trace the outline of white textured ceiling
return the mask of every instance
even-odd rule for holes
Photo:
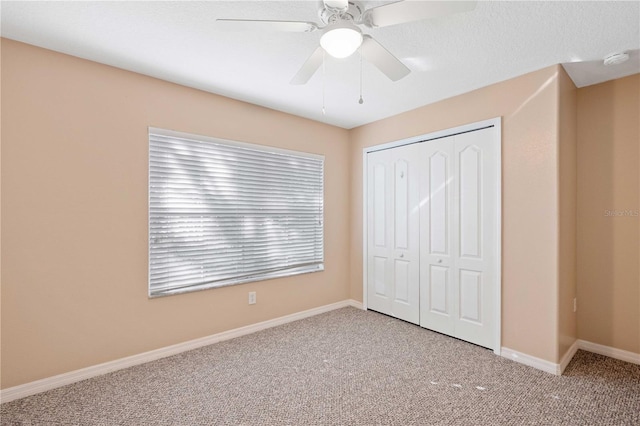
[[[413,70],[406,78],[393,83],[369,63],[363,63],[363,105],[358,105],[360,65],[358,54],[343,60],[329,59],[325,66],[325,115],[322,114],[323,82],[321,69],[305,86],[293,86],[288,83],[319,43],[320,33],[289,33],[229,32],[216,27],[215,18],[226,18],[318,21],[318,1],[106,2],[1,2],[1,36],[61,52],[346,128],[351,128],[562,62],[580,87],[640,71],[637,51],[640,47],[640,1],[581,2],[480,2],[472,12],[365,31],[370,34]],[[602,66],[601,61],[606,55],[619,51],[635,51],[624,69]],[[367,8],[389,2],[362,1]]]

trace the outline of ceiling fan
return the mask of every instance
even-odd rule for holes
[[[364,8],[361,2],[353,0],[321,0],[319,14],[322,25],[312,22],[263,20],[217,19],[217,24],[236,30],[264,30],[294,32],[305,32],[322,31],[320,45],[305,62],[290,83],[300,85],[307,83],[322,64],[324,57],[324,52],[336,58],[347,58],[359,49],[362,57],[373,64],[392,81],[397,81],[410,73],[410,69],[372,37],[360,28],[371,29],[468,11],[475,8],[476,1],[413,1],[409,0],[399,1],[368,9]]]

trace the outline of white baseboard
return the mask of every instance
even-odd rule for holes
[[[531,367],[556,375],[560,375],[561,371],[560,364],[553,363],[536,357],[513,350],[502,346],[500,356]]]
[[[583,340],[577,340],[578,348],[581,349],[598,354],[607,356],[616,359],[640,365],[640,354],[607,346],[594,343]]]
[[[355,308],[363,310],[364,309],[363,304],[362,302],[353,299],[349,299],[348,302],[349,302],[349,306],[351,306]]]
[[[576,340],[565,354],[561,360],[559,366],[559,375],[563,374],[566,368],[576,353],[579,348],[578,341],[579,340]]]
[[[269,320],[181,343],[127,357],[38,380],[2,390],[0,390],[0,403],[4,403],[77,382],[108,373],[170,356],[226,340],[246,335],[334,310],[349,306],[362,309],[362,303],[350,299]]]
[[[501,356],[512,360],[555,375],[561,375],[564,371],[576,353],[578,349],[584,350],[623,361],[640,365],[640,354],[590,342],[582,340],[576,340],[564,356],[559,364],[557,364],[503,347],[501,350]]]

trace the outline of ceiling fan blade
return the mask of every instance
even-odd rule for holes
[[[286,21],[260,20],[225,19],[217,19],[216,21],[217,25],[231,30],[242,31],[249,31],[253,30],[266,31],[303,32],[311,32],[317,30],[318,26],[312,22]]]
[[[317,70],[322,64],[324,57],[324,50],[322,47],[318,47],[306,61],[298,72],[293,78],[290,82],[290,84],[295,85],[302,85],[307,83],[310,78],[314,75]]]
[[[410,69],[406,66],[385,48],[375,40],[368,35],[363,35],[363,42],[360,48],[362,56],[374,65],[390,79],[396,81],[404,77],[410,73]]]
[[[475,9],[477,1],[414,1],[406,0],[369,9],[365,11],[362,18],[362,22],[369,27],[380,27],[433,18],[469,11]]]

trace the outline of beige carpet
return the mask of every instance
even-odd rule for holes
[[[546,425],[640,425],[640,366],[581,351],[577,353],[563,377],[557,377],[498,357],[490,351],[375,313],[346,308],[325,314],[85,381],[1,405],[1,425],[412,425],[475,425],[479,424]]]

